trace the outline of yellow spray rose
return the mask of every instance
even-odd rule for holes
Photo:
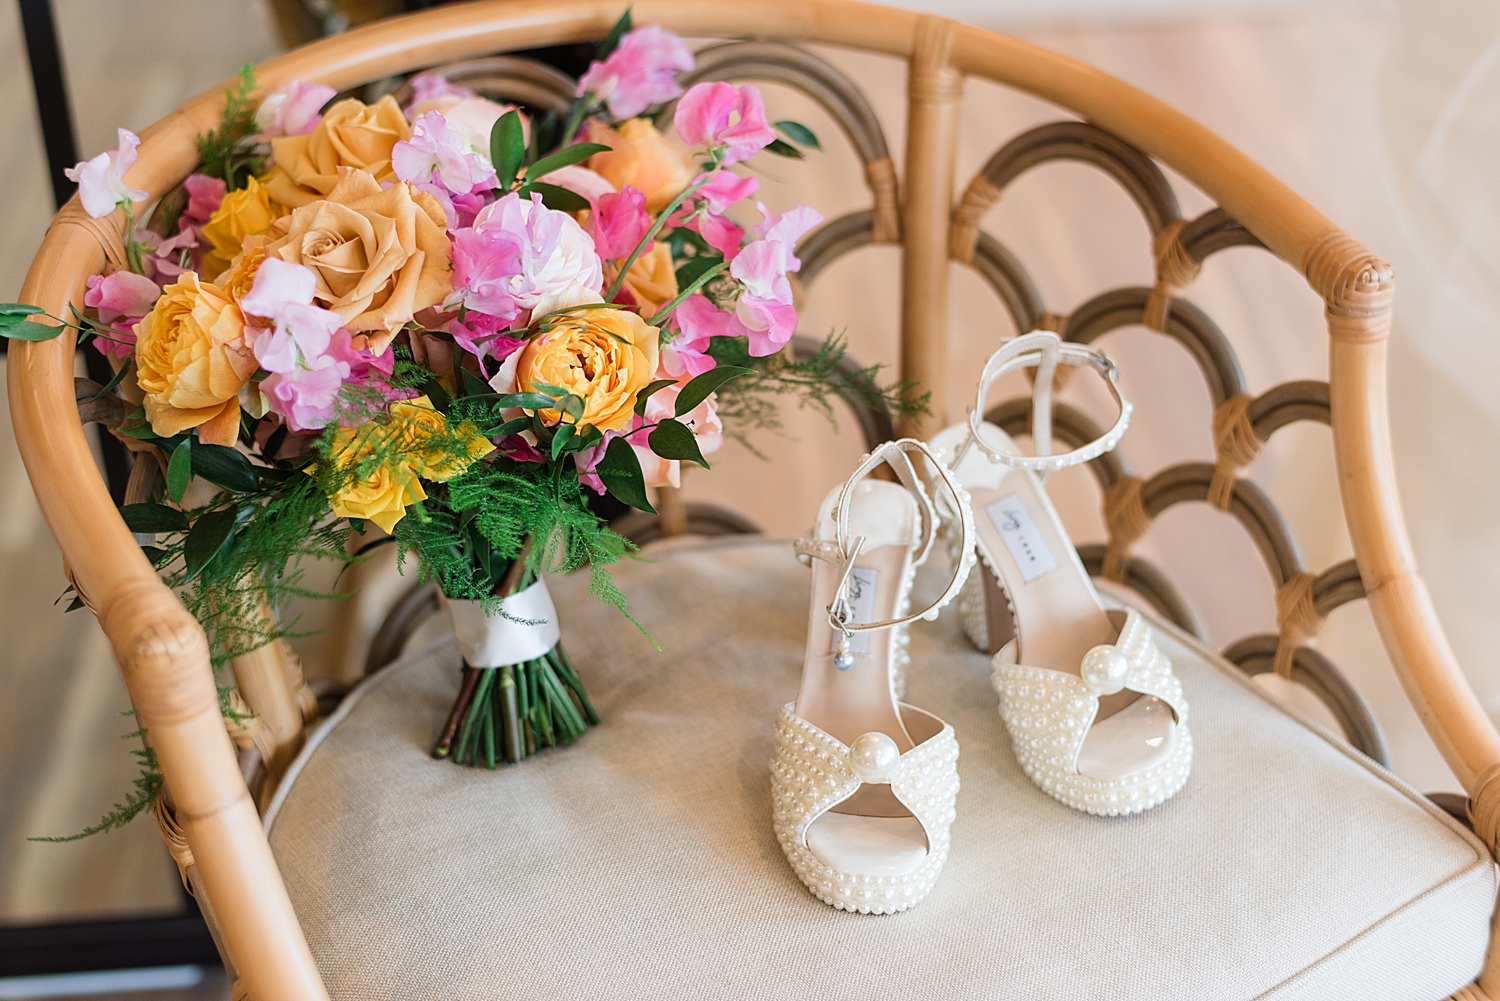
[[[200,441],[232,447],[238,437],[239,423],[238,393],[258,364],[243,339],[244,319],[239,308],[220,287],[201,281],[194,272],[184,272],[177,283],[167,286],[148,314],[136,325],[137,382],[146,395],[143,408],[154,432],[169,437],[197,427]]]
[[[421,479],[443,482],[462,473],[474,461],[495,448],[469,421],[455,428],[461,451],[458,455],[444,447],[443,441],[451,436],[446,420],[425,395],[391,404],[389,423],[370,422],[358,428],[341,428],[336,430],[330,458],[337,469],[350,471],[351,476],[329,500],[335,516],[370,520],[389,533],[404,516],[406,507],[427,498]]]
[[[390,160],[395,143],[410,139],[410,128],[394,97],[387,95],[370,107],[353,98],[341,101],[328,110],[311,134],[276,138],[271,141],[276,167],[263,181],[273,200],[292,208],[298,208],[328,195],[338,182],[338,167],[352,167],[371,173],[378,182],[397,181]]]
[[[217,281],[235,257],[240,254],[246,237],[266,233],[275,219],[287,214],[287,208],[271,199],[266,190],[256,178],[250,177],[246,188],[226,194],[219,207],[201,229],[213,249],[205,254],[202,262],[203,278]]]
[[[584,412],[577,422],[602,430],[623,430],[630,423],[637,394],[656,377],[660,333],[633,312],[608,308],[590,308],[555,315],[543,321],[540,334],[506,360],[499,378],[511,373],[515,390],[533,391],[543,384],[565,389],[584,400]],[[555,309],[591,299],[598,302],[598,295],[573,296],[570,303],[565,293],[541,301],[534,311],[540,317]],[[546,422],[560,422],[564,416],[553,408],[538,412]]]
[[[690,151],[674,138],[663,136],[649,120],[638,118],[621,123],[617,131],[591,122],[588,139],[611,147],[611,151],[595,154],[585,164],[620,190],[627,184],[645,193],[648,212],[658,213],[688,185],[696,174]]]

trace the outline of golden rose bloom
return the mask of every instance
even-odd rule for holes
[[[410,139],[410,127],[394,98],[388,95],[370,107],[353,98],[343,100],[331,107],[311,134],[278,138],[271,141],[276,167],[263,181],[274,200],[292,208],[299,208],[329,194],[338,184],[338,167],[351,167],[371,173],[378,182],[397,181],[390,160],[395,143]]]
[[[663,136],[648,119],[636,118],[622,123],[617,131],[591,122],[588,140],[611,146],[611,151],[595,154],[585,164],[620,190],[628,184],[644,193],[648,212],[657,213],[685,189],[697,172],[692,161],[691,151],[675,139]]]
[[[340,315],[351,333],[368,332],[371,350],[382,352],[396,333],[419,310],[440,304],[451,289],[451,248],[446,232],[446,215],[436,199],[401,180],[382,190],[375,177],[361,169],[339,168],[339,181],[326,198],[303,206],[275,226],[264,252],[310,268],[316,276],[315,302]]]
[[[332,512],[339,517],[371,520],[389,533],[404,516],[406,507],[427,498],[416,471],[404,458],[375,464],[370,461],[389,432],[386,425],[368,423],[358,428],[340,428],[335,431],[330,458],[338,470],[352,470],[361,478],[342,483],[337,493],[329,498]],[[314,467],[308,467],[309,476],[315,473]]]
[[[566,389],[586,402],[584,412],[578,423],[591,425],[600,430],[622,430],[630,423],[638,392],[654,379],[658,362],[659,332],[631,311],[597,308],[565,314],[545,323],[541,332],[517,354],[516,381],[518,389],[532,392],[540,383]],[[547,422],[561,421],[564,415],[552,409],[539,411]]]
[[[194,272],[184,272],[177,283],[167,286],[148,314],[136,325],[136,359],[138,384],[145,393],[145,414],[156,434],[169,437],[194,428],[204,443],[233,446],[239,431],[239,391],[258,364],[243,340],[244,320],[239,308],[220,287],[200,281]]]
[[[670,250],[666,243],[656,242],[650,252],[642,255],[633,263],[622,284],[622,289],[628,292],[638,307],[639,315],[648,320],[652,318],[659,309],[677,295],[679,291]],[[606,272],[605,279],[606,286],[613,281],[615,270],[613,262],[605,263]]]
[[[287,214],[287,209],[270,198],[266,190],[256,178],[250,177],[246,188],[226,194],[220,206],[203,226],[202,232],[214,249],[204,255],[202,265],[204,278],[216,281],[229,266],[230,261],[240,254],[246,236],[266,233],[275,219]]]
[[[265,256],[264,250],[267,240],[265,234],[253,234],[245,238],[241,251],[230,261],[227,269],[221,276],[217,283],[236,304],[251,291],[258,268]]]
[[[424,395],[410,400],[394,402],[390,408],[392,432],[404,436],[401,451],[410,457],[414,467],[423,478],[442,483],[463,473],[473,461],[494,451],[495,447],[491,441],[479,434],[478,427],[469,421],[462,422],[450,433],[444,414],[437,410],[428,397]],[[462,453],[458,455],[433,441],[455,435],[461,440]]]

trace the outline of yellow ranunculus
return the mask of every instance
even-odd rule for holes
[[[442,482],[462,474],[472,462],[495,449],[473,424],[465,421],[450,433],[446,419],[425,396],[391,404],[389,423],[370,422],[356,429],[340,428],[335,433],[331,458],[337,469],[350,471],[357,478],[343,484],[329,502],[335,516],[371,520],[389,533],[405,514],[406,507],[427,498],[421,479]],[[460,438],[461,455],[451,450],[451,434]],[[379,454],[380,462],[371,461]]]
[[[639,314],[645,319],[650,320],[660,308],[677,295],[679,291],[670,250],[666,243],[656,242],[650,252],[640,256],[627,273],[621,288],[630,294],[638,308]],[[606,284],[613,280],[613,267],[607,263]]]
[[[214,249],[204,255],[202,265],[205,279],[217,280],[229,266],[231,260],[240,254],[246,237],[266,233],[275,219],[287,214],[288,210],[282,205],[272,200],[266,190],[256,178],[250,177],[246,188],[226,194],[219,207],[204,225],[202,232]]]
[[[249,347],[243,342],[244,319],[239,308],[220,287],[200,281],[194,272],[184,272],[177,283],[167,286],[148,314],[136,325],[137,382],[145,394],[145,414],[156,434],[170,437],[196,427],[201,442],[233,446],[239,432],[239,391],[258,365]]]
[[[560,387],[585,400],[584,412],[577,423],[591,425],[600,430],[622,430],[630,423],[638,392],[654,379],[658,362],[659,332],[632,312],[606,308],[595,308],[563,314],[544,322],[542,332],[517,353],[515,379],[518,390],[532,391],[542,384]],[[563,414],[551,409],[539,412],[548,423],[563,420]]]
[[[696,173],[690,150],[674,139],[661,134],[648,119],[636,118],[622,123],[617,131],[591,123],[588,139],[611,147],[611,151],[595,154],[585,164],[620,190],[628,184],[645,194],[647,211],[658,213],[689,184]]]
[[[370,107],[353,98],[340,101],[328,110],[311,134],[276,138],[271,141],[276,168],[263,179],[267,189],[276,201],[295,209],[327,196],[338,182],[338,167],[352,167],[371,173],[379,183],[397,181],[390,160],[395,143],[410,139],[410,128],[394,98],[388,95]]]

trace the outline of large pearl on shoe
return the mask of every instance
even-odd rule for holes
[[[1129,676],[1131,666],[1127,657],[1114,645],[1104,644],[1093,647],[1085,654],[1081,664],[1081,677],[1092,691],[1105,695],[1117,693],[1123,689]]]
[[[852,771],[863,781],[869,783],[887,782],[891,773],[899,763],[900,753],[895,741],[884,733],[871,731],[857,737],[850,746],[849,760]]]

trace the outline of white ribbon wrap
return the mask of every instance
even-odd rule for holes
[[[485,615],[482,601],[446,599],[458,646],[467,664],[477,668],[491,668],[520,663],[540,657],[551,650],[561,639],[557,613],[544,579],[540,578],[525,590],[502,599],[503,614]]]

